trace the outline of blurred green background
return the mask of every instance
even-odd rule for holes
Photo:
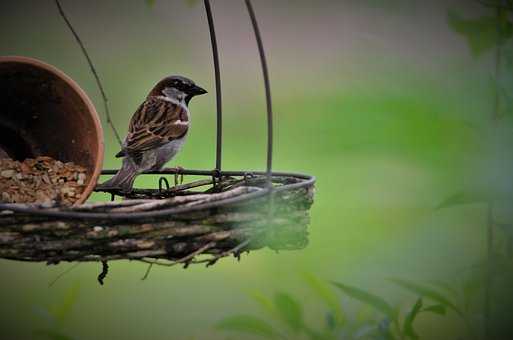
[[[269,61],[275,112],[275,170],[310,173],[317,177],[315,202],[311,210],[310,243],[304,250],[276,252],[262,249],[243,256],[240,262],[227,258],[212,267],[154,267],[148,279],[141,281],[147,265],[135,262],[112,262],[104,287],[96,282],[100,264],[81,264],[50,287],[48,283],[73,264],[44,265],[1,260],[0,333],[4,339],[56,338],[57,334],[36,332],[50,328],[74,339],[250,339],[248,334],[227,333],[213,326],[225,317],[241,314],[262,315],[261,309],[247,295],[254,291],[270,297],[277,291],[287,292],[301,302],[306,321],[322,325],[325,309],[303,278],[305,272],[327,281],[338,281],[373,292],[402,307],[414,304],[416,296],[386,282],[387,278],[398,277],[421,282],[440,281],[455,282],[486,256],[486,205],[470,204],[435,210],[448,196],[473,188],[495,188],[511,194],[512,155],[511,110],[503,104],[499,123],[490,124],[495,98],[495,55],[493,50],[476,51],[469,48],[469,41],[451,25],[451,12],[465,18],[494,17],[495,11],[474,1],[327,1],[254,0]],[[165,75],[178,74],[190,77],[211,93],[191,102],[192,130],[182,153],[169,165],[195,169],[213,169],[215,159],[215,101],[210,45],[202,1],[78,1],[62,0],[63,6],[87,47],[105,86],[116,126],[124,136],[130,117],[154,84]],[[243,1],[215,0],[213,5],[220,50],[225,113],[223,162],[225,169],[263,169],[265,165],[265,103],[256,46]],[[0,55],[28,55],[59,67],[83,87],[102,114],[101,98],[83,56],[57,13],[54,1],[21,1],[0,3]],[[415,327],[424,339],[463,338],[465,324],[449,312],[446,317],[422,316]],[[104,123],[106,142],[105,168],[117,168],[121,163],[112,156],[119,150],[112,133]],[[347,316],[362,313],[361,304],[338,295]],[[56,326],[46,319],[49,311],[61,310],[62,319]],[[137,185],[155,187],[155,180],[139,178]],[[506,219],[511,216],[508,205],[501,210]],[[504,83],[512,75],[504,68]]]

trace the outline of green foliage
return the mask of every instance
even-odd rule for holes
[[[391,279],[390,281],[405,289],[410,291],[421,296],[427,297],[436,302],[446,307],[451,309],[459,315],[463,316],[462,311],[453,303],[449,299],[439,292],[429,287],[418,284],[414,282],[402,279]]]
[[[278,317],[276,309],[272,300],[261,293],[259,292],[253,292],[249,294],[251,298],[260,305],[264,312],[265,312],[270,315]]]
[[[388,340],[397,339],[419,339],[418,335],[414,328],[414,324],[420,314],[425,313],[432,313],[445,316],[446,308],[445,304],[424,305],[423,296],[451,305],[451,303],[427,288],[414,288],[422,293],[407,312],[401,314],[401,309],[390,304],[382,298],[359,288],[336,282],[332,284],[346,295],[370,307],[381,315],[377,319],[370,314],[354,320],[345,317],[337,319],[334,310],[343,315],[342,311],[341,302],[329,284],[309,274],[305,274],[304,277],[309,286],[313,289],[322,304],[328,308],[323,325],[313,328],[306,323],[303,313],[304,309],[299,300],[289,294],[281,292],[274,295],[272,300],[259,293],[252,293],[251,297],[260,305],[265,313],[282,328],[277,328],[272,324],[260,318],[246,315],[240,315],[227,318],[217,324],[217,328],[226,331],[236,331],[272,339],[288,339],[305,338],[313,340],[356,339]],[[405,285],[411,290],[411,284]],[[408,282],[404,280],[400,283]]]
[[[64,322],[67,317],[69,317],[74,306],[75,305],[79,295],[80,288],[79,284],[73,284],[66,292],[62,301],[58,304],[49,307],[49,310],[54,319],[59,323]]]
[[[416,302],[406,316],[404,321],[403,330],[404,335],[412,339],[419,339],[419,336],[412,326],[418,315],[424,312],[429,312],[440,315],[445,315],[446,311],[445,306],[441,305],[432,305],[427,307],[423,307],[423,298],[418,298]]]
[[[509,201],[513,200],[511,193],[501,192],[495,192],[490,188],[486,188],[490,190],[477,190],[461,192],[452,195],[443,200],[440,204],[435,207],[435,211],[436,210],[447,208],[460,205],[473,204],[481,204],[486,203],[492,201]]]
[[[70,340],[74,339],[64,334],[54,330],[44,329],[46,330],[38,330],[33,332],[37,337],[53,340]]]
[[[404,322],[403,329],[404,334],[408,336],[413,339],[418,339],[419,337],[418,335],[413,328],[413,323],[416,318],[421,311],[423,305],[422,298],[419,298],[410,311],[407,315]]]
[[[431,280],[433,281],[429,281],[428,283],[434,286],[442,289],[447,293],[453,297],[457,295],[458,293],[456,289],[447,283],[443,281],[439,280]]]
[[[440,315],[445,315],[446,313],[446,307],[443,305],[436,304],[438,305],[433,305],[423,308],[422,311],[431,312]]]
[[[489,51],[499,44],[502,44],[513,35],[513,27],[508,17],[506,10],[502,9],[498,16],[485,16],[475,19],[465,19],[459,14],[453,11],[448,12],[448,24],[454,31],[462,35],[466,38],[468,44],[473,55],[477,57]]]
[[[79,284],[74,284],[66,291],[63,299],[59,302],[48,307],[43,307],[37,306],[35,309],[35,313],[44,320],[47,325],[44,329],[35,330],[33,333],[36,337],[54,340],[68,340],[73,338],[66,335],[62,330],[64,322],[68,319],[78,298],[80,289]]]
[[[274,298],[275,305],[279,315],[284,322],[293,330],[296,332],[300,331],[304,326],[302,307],[296,299],[289,295],[285,293],[277,293]]]
[[[444,209],[442,208],[447,208],[459,205],[474,204],[481,204],[487,202],[488,198],[484,194],[478,193],[465,192],[461,192],[452,195],[443,200],[440,204],[436,206],[435,210]]]
[[[383,299],[377,296],[360,289],[339,283],[335,282],[333,284],[340,289],[349,296],[363,303],[367,304],[371,306],[385,315],[392,320],[397,320],[397,313],[395,309]]]
[[[256,317],[248,315],[241,315],[237,316],[229,317],[221,321],[217,324],[217,328],[223,330],[234,331],[251,334],[263,337],[269,339],[278,339],[283,338],[272,326],[265,321]]]
[[[305,281],[309,286],[326,305],[330,309],[326,317],[326,321],[328,328],[333,329],[345,323],[345,318],[343,310],[340,303],[339,299],[336,294],[328,284],[311,274],[305,273],[303,277]]]

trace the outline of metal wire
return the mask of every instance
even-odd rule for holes
[[[246,5],[251,21],[257,43],[261,64],[264,81],[266,101],[267,111],[267,167],[266,169],[268,181],[268,186],[271,187],[271,186],[273,147],[273,116],[271,94],[270,83],[267,64],[262,40],[259,28],[253,7],[250,0],[245,0]]]
[[[164,190],[164,185],[165,187],[165,191],[167,191],[171,188],[170,187],[168,180],[164,177],[160,177],[158,183],[158,189],[159,193],[162,193]]]
[[[216,98],[217,117],[216,152],[216,170],[221,170],[222,162],[222,94],[220,73],[219,58],[218,48],[217,43],[214,24],[211,8],[209,0],[204,0],[204,5],[207,17],[211,42],[215,76]]]

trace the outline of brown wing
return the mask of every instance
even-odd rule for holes
[[[175,139],[181,138],[186,134],[189,124],[186,110],[182,106],[157,97],[149,97],[138,109],[130,121],[129,130],[122,153],[134,155],[145,151],[159,147]]]

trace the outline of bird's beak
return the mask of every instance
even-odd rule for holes
[[[196,85],[195,84],[191,91],[194,95],[200,95],[208,93],[206,90]]]

